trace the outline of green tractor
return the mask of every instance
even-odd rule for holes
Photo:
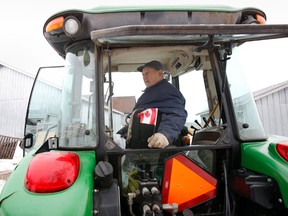
[[[23,149],[26,154],[7,181],[0,195],[0,216],[72,216],[163,215],[223,215],[227,216],[238,215],[288,215],[288,138],[265,134],[253,97],[244,77],[251,72],[246,64],[249,60],[250,44],[265,40],[288,38],[288,25],[266,25],[266,14],[257,8],[205,7],[188,5],[168,7],[99,7],[88,10],[67,10],[51,16],[44,25],[43,32],[45,39],[65,61],[65,67],[40,68],[35,80],[27,110]],[[164,68],[163,76],[182,92],[186,100],[187,120],[184,128],[179,133],[184,144],[180,146],[170,145],[164,149],[132,147],[142,137],[133,135],[134,126],[141,127],[140,123],[127,112],[116,107],[116,100],[121,106],[130,104],[124,100],[131,97],[135,101],[144,88],[141,73],[136,72],[136,68],[152,60],[160,61]],[[122,137],[117,133],[126,124],[132,132],[129,137]]]

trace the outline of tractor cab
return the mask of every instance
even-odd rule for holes
[[[220,7],[178,6],[171,7],[101,7],[86,11],[64,11],[51,16],[44,25],[43,32],[45,38],[58,54],[65,59],[65,67],[40,68],[30,98],[25,129],[24,159],[11,176],[0,197],[0,215],[20,215],[13,204],[23,202],[21,215],[31,215],[35,212],[46,211],[51,215],[218,215],[243,215],[252,211],[268,214],[283,212],[288,208],[287,177],[287,147],[283,144],[276,146],[284,140],[275,136],[271,137],[266,134],[259,116],[252,93],[244,77],[251,72],[245,65],[250,60],[249,44],[267,40],[287,37],[288,25],[265,25],[265,12],[255,8],[241,8]],[[139,120],[139,114],[133,113],[133,107],[145,88],[141,72],[136,71],[138,67],[152,60],[158,60],[163,66],[163,77],[181,91],[186,101],[185,108],[188,114],[183,130],[179,131],[180,145],[170,145],[164,149],[150,148],[146,144],[147,136],[155,134],[155,125],[143,125]],[[281,174],[275,174],[273,167],[269,166],[268,161],[281,169]],[[129,133],[119,133],[126,126]],[[139,141],[146,147],[135,147]],[[18,191],[13,195],[15,182]],[[60,199],[65,201],[65,205],[58,204]],[[140,110],[148,113],[152,110]]]

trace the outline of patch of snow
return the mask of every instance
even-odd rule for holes
[[[23,157],[23,151],[18,145],[17,147],[14,154],[13,159],[0,159],[0,174],[3,173],[9,172],[10,171],[12,172],[16,166],[21,160]],[[4,179],[0,179],[0,194],[6,182],[6,180]]]
[[[5,180],[0,180],[0,194],[6,182]]]

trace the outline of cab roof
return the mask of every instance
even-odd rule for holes
[[[246,20],[251,17],[261,16],[265,21],[266,15],[262,10],[255,8],[236,8],[224,6],[183,5],[179,6],[101,6],[86,10],[67,10],[56,14],[50,17],[46,22],[43,29],[44,37],[56,51],[60,55],[65,58],[65,51],[72,43],[88,40],[92,40],[100,46],[108,42],[113,46],[129,47],[136,46],[140,44],[145,45],[177,43],[193,43],[206,42],[211,37],[216,41],[228,42],[232,40],[240,43],[249,40],[255,40],[255,38],[266,39],[270,37],[284,37],[287,32],[287,26],[252,25],[247,25]],[[81,30],[76,35],[70,36],[66,34],[63,29],[63,24],[57,29],[53,31],[47,31],[47,26],[60,16],[64,23],[67,18],[73,17],[78,20],[81,26]]]

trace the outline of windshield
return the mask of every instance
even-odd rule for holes
[[[64,68],[60,69],[41,69],[40,71],[31,96],[29,108],[28,118],[26,126],[26,134],[32,133],[34,145],[41,145],[49,138],[55,136],[59,138],[59,147],[92,147],[96,145],[95,95],[94,86],[95,79],[93,50],[92,46],[78,44],[70,48],[66,56],[66,63]]]
[[[92,47],[87,47],[87,45],[83,47],[81,45],[71,49],[66,56],[66,73],[63,86],[61,109],[60,132],[60,146],[76,147],[95,146],[96,142],[95,141],[96,135],[95,124],[96,120],[91,120],[96,117],[95,115],[95,94],[93,94],[94,88],[95,76],[94,71],[95,67]]]
[[[240,137],[241,140],[252,140],[265,139],[266,137],[263,126],[259,117],[257,109],[254,98],[247,82],[246,81],[245,74],[249,74],[249,67],[243,68],[242,65],[246,65],[241,61],[245,61],[245,55],[242,55],[240,60],[239,50],[233,48],[233,54],[231,58],[227,62],[227,74],[229,85],[230,90],[232,98],[234,110]],[[253,73],[253,71],[250,72]]]

